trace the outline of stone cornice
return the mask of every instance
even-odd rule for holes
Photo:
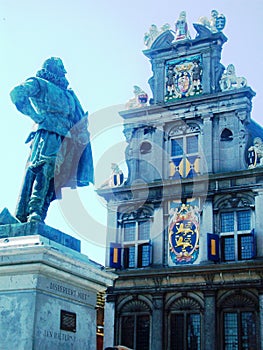
[[[162,267],[158,268],[153,267],[146,269],[127,270],[118,272],[119,278],[115,283],[114,292],[119,293],[125,293],[132,288],[135,293],[146,292],[152,293],[156,291],[156,287],[159,292],[186,291],[200,290],[205,291],[207,290],[230,289],[246,287],[255,288],[259,290],[263,289],[262,277],[263,259],[243,262],[212,264],[206,264],[183,267],[176,267],[166,268]]]
[[[61,251],[56,250],[52,246],[41,246],[10,248],[4,248],[0,249],[1,260],[0,261],[0,276],[16,274],[24,275],[31,273],[39,273],[47,276],[64,280],[70,276],[71,280],[75,281],[78,285],[82,285],[83,288],[91,288],[97,291],[104,291],[108,286],[112,286],[113,282],[117,275],[111,272],[105,271],[103,267],[100,268],[93,263],[89,261],[88,256],[86,261],[78,259],[79,258],[75,254],[71,256]]]
[[[198,98],[194,97],[189,97],[186,99],[179,99],[175,102],[158,104],[141,108],[132,109],[119,112],[119,113],[126,123],[131,122],[142,122],[142,119],[147,122],[156,120],[156,117],[159,122],[161,117],[162,122],[171,121],[172,116],[173,118],[180,117],[180,113],[184,113],[184,118],[194,118],[198,116],[202,117],[208,114],[228,113],[235,110],[246,109],[251,110],[250,100],[255,96],[255,92],[249,87],[245,87],[243,88],[203,95],[199,95]],[[246,99],[240,102],[240,98],[244,98]]]

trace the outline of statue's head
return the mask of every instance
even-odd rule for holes
[[[218,15],[218,11],[216,10],[212,10],[211,12],[211,16],[212,18],[216,18]]]
[[[180,20],[186,20],[186,11],[181,11],[179,17]]]
[[[51,57],[44,61],[43,68],[59,77],[64,77],[67,72],[66,71],[64,67],[63,63],[61,59],[56,57]]]
[[[45,60],[41,69],[37,72],[36,76],[42,78],[51,82],[59,86],[64,89],[66,89],[68,85],[68,82],[65,76],[66,72],[67,73],[64,67],[63,63],[61,59],[57,57],[52,57]]]

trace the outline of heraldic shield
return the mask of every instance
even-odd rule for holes
[[[174,264],[186,264],[192,263],[197,259],[199,250],[199,217],[198,208],[194,207],[190,205],[182,204],[181,207],[173,209],[173,214],[170,221],[169,226],[169,244],[170,256]]]

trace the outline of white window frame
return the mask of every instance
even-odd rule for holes
[[[124,267],[124,259],[125,261],[124,254],[125,248],[135,247],[135,257],[134,255],[135,265],[133,266],[125,266],[125,268],[138,268],[139,249],[139,245],[140,246],[144,244],[151,244],[150,241],[151,224],[151,220],[148,216],[148,218],[143,218],[135,220],[131,220],[123,221],[121,227],[121,233],[123,250],[122,257],[123,264],[122,264]],[[125,241],[124,239],[125,235],[125,224],[128,223],[135,223],[135,235],[134,240],[129,241]],[[139,240],[139,223],[141,223],[142,222],[148,222],[149,224],[149,238],[147,239]],[[149,266],[151,262],[151,253],[150,251],[149,262]]]
[[[187,178],[185,171],[186,169],[186,161],[187,157],[196,156],[199,158],[199,168],[197,174],[200,174],[200,164],[201,166],[200,157],[200,130],[198,125],[189,123],[189,124],[184,123],[173,128],[169,135],[170,140],[169,145],[169,164],[173,163],[173,159],[181,158],[182,157],[183,161],[183,173],[182,178]],[[183,140],[182,156],[177,156],[172,156],[172,141],[180,139],[181,137]],[[197,141],[198,147],[197,152],[191,153],[187,153],[187,138],[189,138],[190,137],[197,137]],[[169,170],[169,178],[173,178],[173,175],[171,175],[171,170]]]
[[[253,218],[252,211],[249,207],[245,207],[243,208],[233,208],[222,210],[219,213],[219,218],[220,236],[221,240],[227,237],[233,236],[234,238],[234,251],[235,259],[233,260],[226,260],[225,258],[225,254],[223,250],[223,245],[221,241],[221,253],[222,261],[224,262],[239,261],[243,261],[248,259],[239,259],[239,249],[242,249],[242,247],[239,247],[239,236],[243,235],[247,235],[251,234],[253,225]],[[221,215],[225,213],[233,213],[234,215],[234,231],[222,232],[221,223]],[[249,211],[250,213],[250,228],[247,230],[238,230],[238,217],[237,219],[238,214],[237,213],[242,211]]]

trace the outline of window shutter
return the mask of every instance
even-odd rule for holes
[[[124,268],[128,268],[129,266],[129,247],[127,247],[125,248],[124,249],[123,262]]]
[[[110,267],[115,268],[121,268],[121,245],[116,243],[110,243]]]
[[[138,246],[138,267],[146,267],[150,265],[151,263],[151,261],[152,251],[150,242],[146,243],[145,243]]]
[[[207,233],[207,244],[208,260],[217,261],[219,261],[219,237],[217,234]]]
[[[251,232],[252,238],[252,244],[253,244],[252,248],[253,254],[252,258],[255,258],[257,254],[257,251],[256,238],[255,230],[253,228]]]

